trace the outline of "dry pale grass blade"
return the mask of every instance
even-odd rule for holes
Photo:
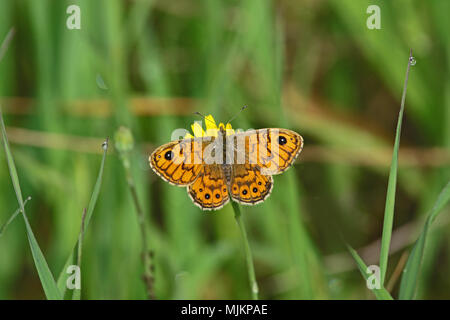
[[[191,115],[195,111],[195,107],[201,104],[202,100],[185,97],[178,97],[162,98],[154,97],[137,97],[130,98],[127,105],[129,105],[132,113],[138,116],[176,115]],[[61,101],[59,103],[62,107],[62,111],[71,116],[100,118],[113,116],[114,109],[110,100],[104,99],[97,99],[81,100]],[[28,115],[35,115],[35,100],[31,98],[21,97],[4,97],[0,99],[0,103],[6,106],[4,110],[5,114]]]
[[[311,145],[302,152],[302,156],[296,161],[319,163],[337,163],[348,164],[366,167],[385,167],[390,165],[390,155],[391,151],[388,147],[374,146],[363,149],[354,147],[335,147]],[[98,137],[89,137],[39,131],[15,127],[6,127],[6,131],[10,142],[15,144],[59,150],[64,150],[85,153],[101,154],[103,150],[99,150],[98,145],[102,143],[103,139]],[[438,167],[447,166],[450,162],[450,150],[447,148],[434,147],[430,148],[404,148],[399,151],[399,164],[405,167]],[[144,142],[142,146],[146,153],[151,153],[155,147],[153,144]]]

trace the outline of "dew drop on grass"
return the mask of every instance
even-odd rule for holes
[[[106,141],[105,140],[102,144],[103,151],[104,150],[106,150],[108,146],[108,142]]]
[[[416,64],[416,59],[414,57],[410,57],[409,61],[410,59],[410,64],[411,66],[415,66]]]

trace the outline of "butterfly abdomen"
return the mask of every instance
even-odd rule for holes
[[[230,164],[222,164],[222,169],[224,173],[225,178],[228,186],[229,184],[230,186],[231,179],[232,169]]]
[[[227,185],[229,186],[231,182],[231,178],[232,172],[231,164],[227,163],[227,152],[226,145],[227,145],[226,141],[227,137],[226,135],[226,131],[221,126],[219,134],[221,135],[222,139],[223,157],[222,168],[226,181]]]

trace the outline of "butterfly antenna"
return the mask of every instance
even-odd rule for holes
[[[229,121],[226,122],[229,123],[237,117],[241,112],[247,108],[247,105],[244,105]]]
[[[215,122],[212,121],[205,116],[199,112],[194,112],[194,114],[199,116],[203,118],[205,121],[207,120],[214,124],[215,126]]]

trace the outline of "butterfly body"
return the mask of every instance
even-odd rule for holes
[[[189,195],[193,202],[203,210],[216,210],[221,208],[231,199],[245,205],[253,205],[264,201],[270,194],[273,187],[273,175],[281,173],[290,167],[303,148],[303,138],[294,131],[276,128],[253,130],[229,134],[222,125],[215,136],[210,136],[173,141],[158,148],[150,155],[149,161],[152,168],[160,177],[172,184],[186,187]]]

